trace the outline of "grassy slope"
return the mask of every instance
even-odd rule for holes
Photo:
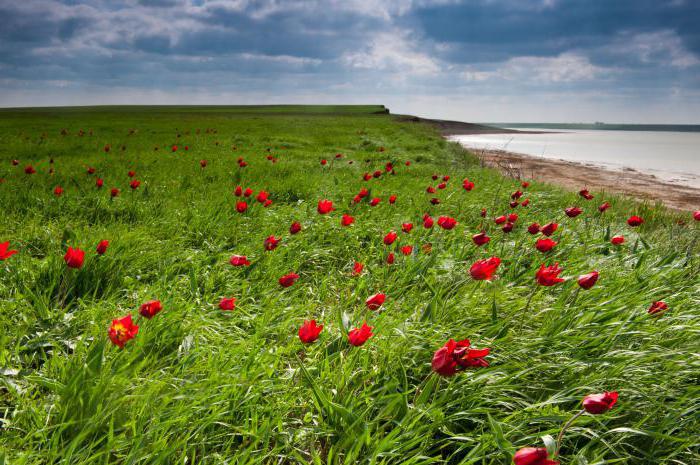
[[[586,393],[619,389],[621,401],[608,415],[582,417],[564,439],[563,463],[698,463],[698,451],[698,290],[697,224],[680,225],[662,209],[608,197],[614,206],[601,218],[593,203],[536,182],[527,191],[532,206],[516,210],[521,217],[514,232],[505,236],[491,221],[485,223],[493,242],[477,249],[468,238],[480,229],[480,209],[487,206],[490,217],[509,211],[509,195],[520,183],[479,167],[475,160],[422,125],[395,122],[389,116],[371,115],[381,107],[333,108],[331,114],[297,107],[292,113],[264,108],[232,112],[199,108],[27,110],[0,113],[0,200],[4,220],[0,225],[0,241],[9,240],[21,253],[0,264],[0,444],[11,463],[507,463],[516,446],[537,445],[541,435],[555,435]],[[429,376],[432,353],[449,338],[470,338],[476,347],[492,347],[491,367],[445,379]],[[120,351],[106,340],[108,323],[153,298],[163,300],[165,311],[142,325],[137,338]],[[576,296],[576,280],[537,292],[528,311],[522,311],[534,284],[534,271],[543,262],[560,261],[570,278],[597,268],[602,274],[597,286]],[[399,245],[433,243],[433,253],[398,258],[395,266],[386,266],[382,235],[406,221],[416,222],[416,230],[400,238]],[[556,250],[546,259],[534,249],[527,223],[563,222]],[[274,204],[266,210],[255,204],[246,216],[235,213],[233,187],[237,184],[270,191]],[[503,258],[498,281],[479,285],[468,277],[470,263],[492,254]],[[377,335],[361,348],[348,348],[341,328],[343,319],[357,327],[365,318]],[[295,331],[306,318],[315,318],[326,326],[318,343],[302,348]],[[430,206],[424,192],[434,172],[453,176],[439,206]],[[454,231],[423,230],[419,218],[425,213],[454,215],[460,223]],[[66,243],[88,250],[85,268],[67,271],[62,260]],[[347,205],[363,185],[385,200],[377,207]],[[389,295],[383,313],[368,312],[362,302],[380,289]],[[363,183],[361,173],[382,168],[387,160],[395,161],[397,174]],[[651,300],[665,299],[672,309],[660,319],[645,313]],[[324,218],[315,213],[316,202],[323,197],[336,201],[337,211]],[[255,264],[243,271],[226,263],[233,253],[247,254]],[[276,279],[293,270],[302,276],[294,287],[281,291]],[[225,315],[215,305],[222,296],[237,296],[238,309]],[[617,252],[606,245],[609,233],[625,233],[629,242]],[[272,233],[284,239],[274,252],[262,252],[262,240]],[[354,259],[366,263],[368,272],[358,279],[348,276]],[[646,224],[634,231],[623,222],[633,212],[645,217]],[[562,209],[580,203],[587,212],[575,219],[565,218]],[[341,228],[338,217],[347,210],[357,217],[353,228]],[[84,169],[90,164],[106,182],[100,191]],[[112,244],[106,255],[96,259],[93,247],[103,238]],[[127,171],[134,169],[143,186],[129,193]],[[318,160],[344,153],[345,159],[322,169]],[[286,232],[293,219],[301,221],[305,230],[293,237]],[[459,187],[464,176],[477,182],[470,194]],[[28,178],[21,169],[30,161],[40,172]],[[170,153],[170,144],[190,145],[189,152]],[[234,160],[243,155],[250,165],[240,172]],[[265,159],[267,147],[280,159],[275,165]],[[124,191],[114,202],[109,200],[109,187]],[[60,183],[67,193],[56,199],[51,190]],[[55,159],[56,175],[47,176],[49,158]],[[94,130],[94,136],[77,137],[79,128]],[[389,194],[399,195],[396,206],[386,204]]]

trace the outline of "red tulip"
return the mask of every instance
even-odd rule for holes
[[[202,159],[199,163],[200,163],[200,166],[202,169],[206,167],[208,163],[207,160]]]
[[[390,231],[392,232],[387,233],[385,237],[384,236],[383,241],[385,245],[389,245],[393,244],[396,240],[398,236],[398,234],[394,231]]]
[[[349,226],[354,223],[355,219],[351,216],[347,214],[343,214],[341,218],[341,225],[344,226]]]
[[[693,215],[694,220],[699,221],[700,221],[700,210],[698,210],[694,212]]]
[[[323,167],[324,166],[327,164],[327,160],[326,159],[322,159],[320,163]]]
[[[430,186],[426,189],[426,193],[433,194],[436,192],[435,188],[431,186]]]
[[[611,239],[611,243],[614,245],[620,245],[624,243],[625,241],[625,240],[624,236],[619,235],[617,236],[613,236]]]
[[[123,348],[126,343],[137,335],[139,327],[133,323],[131,315],[127,315],[119,319],[114,319],[108,331],[108,335],[111,341],[120,348]]]
[[[443,182],[443,183],[438,184],[437,188],[442,190],[446,188],[447,184]]]
[[[382,306],[386,299],[386,295],[382,293],[378,293],[368,297],[365,303],[368,309],[373,310],[377,310]]]
[[[142,183],[138,180],[134,180],[130,182],[130,187],[132,190],[136,190],[141,184]]]
[[[244,161],[240,161],[238,164],[240,168],[244,168],[248,166],[248,163]]]
[[[131,170],[129,171],[128,172],[128,177],[132,178],[136,175],[135,171]]]
[[[289,229],[290,234],[294,235],[301,231],[302,227],[300,223],[295,221],[295,222],[292,223]]]
[[[353,275],[356,276],[360,275],[363,272],[364,266],[362,263],[355,261],[353,267]]]
[[[104,184],[104,183],[103,179],[99,178],[97,178],[95,184],[97,188],[102,188]]]
[[[555,265],[545,267],[543,263],[536,274],[537,281],[540,285],[547,286],[552,286],[558,283],[566,281],[565,279],[557,277],[563,270],[559,268],[558,263],[553,264]]]
[[[369,202],[370,206],[372,206],[373,207],[377,205],[381,202],[381,199],[379,198],[374,198]]]
[[[509,233],[513,230],[514,226],[514,223],[508,222],[501,228],[504,233]]]
[[[358,194],[358,195],[360,198],[364,198],[368,196],[369,194],[369,190],[363,187]]]
[[[437,198],[431,198],[430,201],[430,203],[434,205],[438,205],[440,202],[441,201]]]
[[[371,175],[375,178],[379,178],[382,174],[383,173],[379,170],[377,170]]]
[[[446,182],[449,181],[450,177],[449,175],[444,175],[442,179],[442,180]]]
[[[410,233],[413,227],[413,224],[411,223],[403,223],[402,226],[402,231],[405,233]]]
[[[437,174],[433,174],[432,177],[433,180],[437,180],[439,177]]]
[[[611,204],[609,202],[605,202],[598,207],[599,212],[603,213],[604,212],[611,207]]]
[[[68,247],[68,249],[64,257],[64,261],[68,267],[78,269],[82,267],[84,262],[84,258],[85,252],[77,248]]]
[[[248,209],[248,205],[246,201],[238,201],[236,204],[236,209],[239,213],[243,213]]]
[[[558,465],[559,462],[548,459],[548,452],[546,448],[525,447],[517,451],[513,458],[514,465]]]
[[[494,222],[499,225],[502,224],[504,224],[507,220],[505,214],[494,219]]]
[[[8,250],[9,248],[9,241],[2,243],[0,243],[0,261],[4,261],[11,257],[13,255],[18,253],[18,251],[16,250]]]
[[[245,197],[249,197],[253,194],[253,190],[250,188],[246,188],[243,193],[244,198]]]
[[[348,340],[351,345],[356,346],[362,346],[369,338],[373,336],[372,329],[374,328],[367,325],[364,321],[362,327],[353,329],[348,332]]]
[[[541,228],[541,233],[545,235],[546,236],[550,236],[557,230],[559,225],[556,223],[549,223],[547,224]]]
[[[353,203],[360,203],[362,200],[362,198],[359,194],[353,197]]]
[[[588,190],[587,189],[583,189],[579,191],[579,195],[587,200],[590,200],[594,198],[594,196],[590,194]]]
[[[291,286],[298,280],[300,276],[298,274],[294,273],[290,273],[281,277],[278,282],[281,286],[286,288]]]
[[[310,321],[305,320],[303,325],[299,328],[298,332],[298,336],[302,343],[307,344],[312,343],[317,340],[320,334],[323,329],[323,325],[317,326],[315,319]]]
[[[405,166],[409,166],[411,165],[411,161],[406,161],[405,164]]]
[[[395,195],[391,195],[389,198],[389,204],[395,204],[396,200],[397,200],[397,196]]]
[[[236,299],[232,297],[233,298],[222,298],[219,303],[219,308],[222,310],[227,311],[231,311],[235,309],[235,303]]]
[[[467,179],[464,179],[462,185],[463,189],[464,189],[467,191],[472,191],[475,186],[475,184]]]
[[[27,165],[24,170],[25,174],[29,175],[37,173],[34,167],[30,165]]]
[[[246,256],[238,255],[233,255],[230,259],[229,261],[232,266],[248,266],[250,265],[250,261],[248,260]]]
[[[636,216],[631,216],[627,221],[628,225],[632,227],[636,227],[641,225],[644,221],[641,217],[634,215]]]
[[[554,241],[548,238],[537,239],[535,246],[537,250],[544,253],[549,251],[557,245],[557,242]]]
[[[601,414],[606,412],[614,406],[618,399],[618,392],[605,392],[601,394],[592,394],[585,396],[582,402],[584,408],[588,413],[595,414]]]
[[[145,303],[140,306],[139,311],[140,315],[148,319],[150,319],[161,311],[163,310],[162,303],[158,300],[153,300]]]
[[[534,235],[540,232],[540,226],[539,224],[535,222],[528,226],[527,231],[532,235]]]
[[[335,158],[338,159],[342,158],[343,155],[341,153],[337,153],[336,155],[335,153]]]
[[[577,207],[570,207],[565,209],[565,214],[569,217],[573,218],[579,216],[583,211],[581,208]]]
[[[173,145],[171,148],[172,153],[173,152],[176,152],[178,150],[178,146],[177,145]]]
[[[521,206],[523,207],[527,207],[529,205],[530,201],[530,200],[531,199],[527,198],[521,202]]]
[[[56,197],[59,197],[64,193],[64,189],[60,186],[56,186],[53,192]]]
[[[578,279],[578,283],[581,288],[585,289],[589,289],[593,287],[597,281],[599,277],[599,272],[593,270],[592,272],[582,275]]]
[[[277,248],[278,245],[280,241],[280,239],[275,237],[274,235],[271,235],[264,240],[264,249],[267,251],[271,251]]]
[[[234,195],[238,197],[242,196],[243,192],[242,185],[241,187],[240,185],[236,187],[234,191]]]
[[[368,180],[372,179],[372,175],[368,173],[366,173],[363,175],[363,179],[366,181],[370,181]]]
[[[480,233],[474,234],[472,237],[473,242],[478,246],[484,245],[490,241],[490,237],[486,235],[485,231]]]
[[[393,265],[395,262],[395,254],[392,252],[390,252],[387,256],[386,263],[390,265]]]
[[[530,183],[526,181],[523,181],[521,184],[522,187],[524,188],[528,188],[530,185]]]
[[[665,302],[661,301],[654,301],[651,305],[648,310],[648,313],[653,315],[654,314],[662,313],[668,309],[668,305]]]
[[[520,198],[523,194],[523,192],[519,190],[517,190],[511,194],[511,199],[516,200]]]
[[[260,191],[256,197],[256,200],[260,203],[264,203],[268,200],[269,194],[268,192],[264,191]]]
[[[490,281],[493,277],[497,269],[501,262],[501,259],[497,257],[489,257],[491,258],[478,260],[472,264],[469,271],[473,279],[478,280],[486,280]]]
[[[120,190],[116,188],[112,188],[110,191],[110,194],[112,198],[116,197],[120,194]]]
[[[18,166],[20,162],[18,161],[20,160],[14,159],[11,162],[11,164],[14,166]]]
[[[487,210],[484,208],[482,208],[480,212],[480,216],[483,218],[485,218],[487,214]]]
[[[512,208],[514,208],[518,206],[519,204],[519,202],[517,201],[513,201],[509,203],[509,206]]]
[[[402,246],[400,250],[401,250],[402,254],[405,256],[411,255],[413,251],[413,247],[410,245],[405,245],[407,246]]]
[[[514,213],[512,213],[507,216],[508,222],[515,223],[518,219],[518,215]]]
[[[332,201],[324,199],[319,201],[317,206],[317,210],[319,214],[327,214],[334,210]]]
[[[442,376],[449,377],[455,375],[458,370],[464,369],[470,367],[485,367],[489,366],[488,362],[484,359],[489,353],[491,349],[470,349],[470,341],[465,339],[457,342],[451,338],[446,344],[435,352],[431,363],[433,371]]]
[[[425,229],[429,229],[433,227],[434,223],[434,221],[430,216],[426,215],[423,218],[423,225]]]
[[[454,228],[457,224],[457,222],[454,218],[443,216],[442,216],[438,218],[437,224],[441,227],[446,230],[450,230]]]
[[[267,198],[263,203],[263,207],[265,208],[269,207],[273,203],[271,199]]]
[[[106,251],[109,245],[109,241],[105,240],[101,240],[98,244],[96,248],[96,253],[99,255],[103,255]]]

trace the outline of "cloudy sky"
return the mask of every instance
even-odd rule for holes
[[[76,105],[129,103],[176,104],[332,103],[383,103],[394,112],[472,121],[635,122],[700,123],[700,0],[144,0],[0,0],[0,106]]]

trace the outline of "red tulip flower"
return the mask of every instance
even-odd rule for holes
[[[630,217],[627,221],[628,225],[632,227],[636,227],[641,225],[644,221],[641,217],[635,215]]]
[[[242,266],[248,266],[250,265],[250,261],[248,260],[246,256],[238,255],[233,255],[230,259],[230,264],[237,267]]]
[[[295,221],[295,222],[292,223],[289,229],[290,234],[294,235],[301,231],[302,227],[300,223]]]
[[[482,208],[480,212],[480,216],[483,218],[485,218],[487,214],[487,210],[484,208]]]
[[[503,215],[494,219],[494,222],[498,225],[500,225],[506,223],[507,219],[505,215]]]
[[[224,311],[231,311],[235,309],[235,303],[236,299],[232,297],[230,298],[222,298],[219,303],[219,308]]]
[[[426,193],[430,194],[434,194],[436,191],[434,187],[430,186],[426,189]]]
[[[27,166],[26,166],[24,170],[25,174],[29,175],[34,174],[36,173],[36,169],[33,166],[29,165]]]
[[[592,272],[582,275],[578,279],[578,283],[580,287],[587,290],[593,287],[597,281],[599,277],[599,271],[592,271]]]
[[[82,267],[84,262],[84,258],[85,252],[77,248],[68,247],[68,249],[64,257],[65,262],[68,267],[78,269]]]
[[[525,447],[517,451],[513,458],[514,465],[558,465],[560,462],[548,459],[548,452],[546,448]]]
[[[413,251],[413,246],[409,245],[405,245],[407,246],[402,246],[400,250],[401,250],[402,254],[405,256],[411,255]]]
[[[364,198],[368,196],[369,194],[369,190],[363,187],[358,194],[358,195],[360,198]]]
[[[514,223],[510,222],[508,222],[501,228],[504,233],[509,233],[513,230],[514,226]]]
[[[662,313],[668,309],[668,305],[665,302],[661,301],[654,301],[651,305],[648,310],[648,313],[653,315],[654,314]]]
[[[248,209],[248,205],[246,201],[238,201],[236,204],[236,209],[239,213],[243,213]]]
[[[397,200],[397,196],[395,195],[391,195],[388,200],[391,205],[395,204],[396,200]]]
[[[429,229],[433,227],[434,223],[434,221],[430,216],[426,215],[423,218],[423,225],[425,229]]]
[[[348,332],[348,340],[351,345],[356,346],[362,346],[369,338],[373,336],[372,329],[374,328],[367,325],[364,321],[362,327],[353,329]]]
[[[581,208],[577,207],[570,207],[565,209],[565,214],[569,217],[573,218],[579,216],[583,211]]]
[[[511,199],[516,200],[523,196],[523,192],[519,190],[517,190],[511,194]]]
[[[103,187],[104,183],[104,180],[100,178],[97,178],[95,184],[98,189]]]
[[[128,177],[132,178],[136,175],[135,171],[131,170],[129,171],[128,172]]]
[[[341,225],[344,226],[349,226],[355,222],[354,217],[351,216],[346,214],[343,214],[341,220]]]
[[[242,196],[243,192],[242,185],[241,187],[240,185],[236,187],[234,191],[234,195],[238,197]]]
[[[491,258],[478,260],[471,265],[469,272],[473,279],[478,280],[485,280],[490,281],[493,277],[497,269],[501,262],[501,259],[497,257],[489,257]]]
[[[539,233],[541,228],[539,224],[535,222],[528,226],[527,231],[532,235]]]
[[[56,197],[60,197],[64,192],[64,189],[60,186],[56,186],[53,192]]]
[[[474,182],[469,181],[468,179],[464,179],[462,185],[463,189],[467,191],[468,192],[474,189],[475,185]]]
[[[431,198],[430,201],[431,204],[434,205],[438,205],[440,202],[441,201],[437,198]]]
[[[353,267],[353,275],[356,276],[360,275],[363,272],[364,266],[362,263],[355,261]]]
[[[318,338],[320,334],[323,329],[323,325],[317,326],[315,319],[310,321],[305,320],[303,325],[299,328],[298,332],[298,336],[301,341],[305,344],[309,344],[315,342]]]
[[[527,198],[521,202],[521,206],[523,207],[527,207],[529,205],[530,201],[530,200],[531,199]]]
[[[130,188],[133,190],[135,190],[140,187],[141,183],[139,180],[134,180],[130,182]]]
[[[11,257],[11,256],[16,254],[19,252],[16,250],[8,250],[9,248],[9,241],[1,243],[0,244],[0,261],[4,261]]]
[[[433,180],[437,180],[439,177],[439,175],[435,174],[433,174],[432,177]]]
[[[519,202],[517,201],[511,201],[509,204],[510,207],[513,208],[517,207],[519,204]]]
[[[392,252],[390,252],[387,256],[386,263],[389,265],[393,265],[395,262],[395,254]]]
[[[271,251],[277,248],[278,245],[280,241],[280,239],[275,237],[274,235],[271,235],[264,240],[264,249],[267,251]]]
[[[442,190],[446,188],[447,184],[443,182],[443,183],[438,184],[437,187],[437,188]]]
[[[11,162],[11,164],[14,166],[18,166],[20,162],[18,161],[20,160],[14,159]]]
[[[545,267],[543,263],[536,274],[537,281],[540,285],[547,286],[553,286],[557,284],[565,281],[565,279],[557,277],[564,270],[558,267],[558,263],[553,264],[555,265]]]
[[[298,280],[300,276],[298,274],[294,273],[290,273],[281,277],[278,282],[282,287],[286,288],[291,286]]]
[[[243,191],[243,196],[245,197],[249,197],[253,194],[253,190],[250,188],[246,188],[244,192]]]
[[[392,232],[387,233],[385,237],[383,239],[384,244],[388,246],[389,245],[393,244],[396,240],[398,236],[398,234],[394,231],[390,231]]]
[[[435,352],[431,363],[433,371],[442,376],[447,377],[453,376],[460,370],[471,367],[485,367],[489,366],[488,362],[483,359],[490,353],[490,349],[470,349],[470,341],[465,339],[457,342],[451,339],[444,346]]]
[[[694,212],[693,215],[694,220],[699,221],[700,221],[700,210],[698,210]]]
[[[327,160],[326,159],[322,159],[320,163],[323,167],[324,166],[327,164]]]
[[[541,228],[540,232],[546,236],[550,236],[557,230],[559,225],[556,223],[549,223],[547,224]]]
[[[411,223],[403,223],[402,226],[402,231],[405,233],[410,233],[413,227],[413,224]]]
[[[549,251],[557,245],[557,242],[552,240],[548,238],[537,239],[535,246],[537,250],[544,253]]]
[[[267,202],[269,195],[269,193],[265,191],[260,191],[256,197],[256,200],[260,203],[265,203],[266,200]]]
[[[582,402],[584,408],[588,413],[595,414],[601,414],[607,412],[614,406],[618,399],[618,392],[605,392],[601,394],[592,394],[585,396]]]
[[[98,244],[96,248],[96,253],[99,255],[103,255],[106,251],[109,245],[109,241],[105,240],[101,240]]]
[[[457,222],[454,218],[443,216],[442,216],[438,218],[437,224],[441,227],[446,230],[450,230],[454,228],[457,224]]]
[[[516,213],[512,213],[507,216],[508,222],[514,223],[518,220],[518,216]]]
[[[198,163],[200,163],[200,167],[203,169],[206,168],[206,167],[208,164],[207,160],[203,159]]]
[[[373,198],[369,203],[369,205],[373,207],[378,205],[381,201],[381,199],[379,198]]]
[[[592,195],[591,195],[587,189],[583,189],[579,191],[579,195],[587,200],[591,200],[595,197]]]
[[[334,210],[332,201],[324,199],[319,201],[317,206],[317,210],[319,214],[327,214]]]
[[[158,300],[153,300],[145,303],[140,306],[139,310],[139,314],[148,319],[150,319],[157,314],[163,310],[162,303]]]
[[[599,206],[598,209],[600,213],[603,213],[612,206],[611,205],[609,202],[605,202]]]
[[[373,310],[377,310],[382,306],[386,299],[386,295],[382,293],[378,293],[368,297],[365,303],[368,309]]]
[[[138,334],[139,327],[133,323],[131,315],[127,315],[119,319],[114,319],[108,331],[108,335],[111,341],[120,348],[123,348],[128,341],[132,339]]]
[[[625,240],[624,236],[619,235],[617,236],[613,236],[611,239],[611,243],[614,245],[620,245],[624,243],[625,241]]]
[[[473,235],[472,240],[477,246],[481,246],[489,242],[490,238],[485,232],[481,232]]]
[[[530,183],[526,181],[524,181],[521,183],[521,187],[526,188],[528,188],[530,185]]]
[[[119,196],[120,192],[120,190],[116,188],[112,188],[110,191],[110,196],[113,198]]]

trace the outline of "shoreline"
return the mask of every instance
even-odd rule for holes
[[[641,201],[659,201],[670,209],[681,211],[694,211],[700,207],[700,189],[685,185],[670,183],[652,174],[641,172],[631,168],[612,169],[600,166],[561,159],[546,158],[499,150],[478,150],[459,144],[466,150],[478,157],[485,166],[497,169],[506,175],[541,181],[575,191],[585,188],[595,191],[601,191],[625,195]]]

